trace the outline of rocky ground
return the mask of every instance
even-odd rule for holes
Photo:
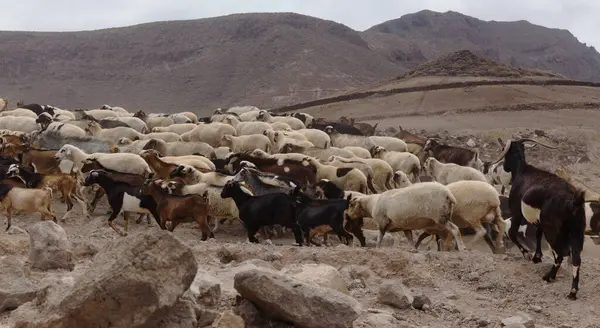
[[[333,237],[331,247],[294,247],[291,236],[272,240],[273,244],[247,244],[244,230],[238,222],[222,225],[213,240],[202,242],[195,224],[182,224],[171,234],[159,230],[155,222],[130,223],[130,236],[120,237],[106,223],[106,206],[102,203],[91,220],[75,215],[63,223],[40,222],[38,216],[16,215],[11,230],[0,233],[0,327],[282,327],[354,327],[358,328],[419,327],[598,327],[600,297],[595,293],[600,287],[600,252],[589,239],[584,245],[580,297],[575,302],[565,299],[570,287],[570,265],[564,264],[555,283],[547,284],[540,277],[551,267],[551,253],[546,249],[543,263],[537,264],[525,261],[513,246],[504,254],[492,254],[484,243],[474,245],[469,252],[439,252],[422,247],[418,252],[409,248],[403,236],[386,235],[382,249],[373,248],[377,232],[365,230],[368,241],[367,248],[340,246]],[[598,188],[597,150],[594,145],[595,131],[582,131],[578,134],[558,129],[509,129],[484,131],[412,131],[439,137],[452,144],[480,147],[483,159],[492,159],[500,150],[494,140],[498,137],[535,137],[560,146],[560,152],[537,147],[528,151],[528,161],[552,170],[562,165],[567,167],[589,186]],[[64,214],[65,204],[55,203],[55,212]]]

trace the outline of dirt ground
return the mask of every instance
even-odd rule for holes
[[[336,267],[347,280],[351,294],[367,308],[390,312],[407,323],[419,327],[500,327],[500,320],[523,311],[535,318],[537,327],[600,327],[600,295],[596,293],[600,288],[600,249],[587,238],[582,256],[582,272],[579,299],[573,302],[565,297],[570,288],[571,269],[566,260],[554,283],[547,284],[540,278],[552,265],[552,254],[546,249],[543,263],[534,264],[525,260],[514,246],[504,254],[492,254],[485,242],[480,242],[467,252],[440,252],[423,247],[418,251],[411,250],[404,236],[396,236],[395,246],[392,236],[388,236],[382,249],[374,249],[376,231],[367,231],[368,248],[338,246],[336,238],[330,238],[334,245],[330,247],[294,247],[292,235],[272,239],[273,245],[247,244],[244,228],[237,221],[220,226],[215,240],[200,241],[201,234],[194,224],[179,225],[174,233],[193,249],[199,264],[225,282],[221,308],[231,307],[234,301],[233,278],[235,264],[248,259],[261,259],[271,262],[276,269],[292,263],[325,263]],[[531,150],[527,158],[543,167],[554,168],[559,164],[571,166],[583,181],[600,191],[600,172],[596,160],[597,145],[600,135],[597,131],[598,112],[593,110],[555,110],[547,111],[488,113],[461,115],[444,115],[396,118],[379,121],[382,128],[404,125],[417,132],[424,128],[429,136],[437,133],[476,139],[478,143],[492,143],[495,138],[531,133],[535,129],[543,130],[548,140],[560,145],[560,150]],[[74,215],[65,223],[61,223],[73,243],[93,243],[101,249],[109,241],[120,238],[106,223],[106,203],[101,203],[91,221],[82,217],[77,207]],[[376,303],[378,288],[382,279],[399,278],[415,293],[427,295],[433,303],[431,310],[398,310]],[[3,231],[0,235],[0,256],[12,254],[27,256],[28,238],[25,234],[9,235]],[[20,215],[13,218],[13,225],[25,229],[39,221],[39,216]],[[146,229],[159,229],[154,221],[150,225],[130,223],[130,232]],[[222,264],[219,255],[226,248],[233,258],[233,262]],[[483,157],[493,157],[499,149],[484,146]],[[80,260],[75,270],[83,273],[90,260]],[[55,210],[60,216],[65,210],[65,204],[55,203]],[[0,316],[0,327],[8,322],[8,313]],[[579,157],[588,156],[586,163],[573,164]],[[116,221],[122,225],[122,217]]]

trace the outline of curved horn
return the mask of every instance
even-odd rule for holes
[[[556,146],[551,146],[542,142],[532,139],[527,138],[523,138],[523,139],[518,140],[518,142],[532,142],[536,144],[538,144],[547,148],[552,149],[558,149],[558,147]]]
[[[510,147],[512,140],[508,139],[501,154],[498,158],[498,159],[492,162],[491,163],[490,165],[496,164],[497,163],[504,159],[505,156],[510,148]]]

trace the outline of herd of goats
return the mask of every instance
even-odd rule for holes
[[[130,213],[139,213],[138,224],[145,217],[149,224],[151,215],[162,229],[172,231],[181,222],[198,222],[203,240],[213,237],[220,223],[236,219],[243,224],[250,242],[258,243],[257,234],[265,239],[282,232],[283,227],[291,230],[298,245],[316,244],[315,235],[333,233],[344,243],[351,244],[355,236],[362,246],[366,245],[362,229],[366,219],[378,226],[377,248],[386,232],[403,232],[415,248],[430,235],[440,250],[467,250],[460,235],[469,229],[474,235],[471,244],[483,238],[494,253],[502,253],[508,240],[517,246],[525,258],[537,263],[542,259],[542,235],[550,246],[555,260],[553,267],[542,279],[553,281],[566,255],[573,265],[570,299],[577,299],[584,234],[598,236],[600,229],[600,208],[597,202],[586,201],[586,191],[577,188],[563,177],[527,164],[525,149],[538,145],[556,148],[540,141],[529,139],[498,141],[502,149],[496,160],[483,163],[476,150],[442,144],[439,140],[422,138],[403,129],[395,136],[375,136],[375,126],[343,118],[336,122],[328,122],[304,113],[279,114],[249,106],[219,109],[210,117],[198,118],[192,111],[173,114],[131,113],[122,108],[105,105],[98,109],[65,110],[47,105],[17,103],[17,109],[7,110],[8,100],[0,98],[0,199],[6,210],[9,230],[12,212],[39,213],[43,218],[57,221],[52,209],[52,198],[58,198],[68,206],[63,221],[73,210],[75,200],[89,218],[105,194],[110,206],[109,226],[121,235],[127,235]],[[124,219],[123,231],[113,221],[122,212]],[[413,242],[412,230],[421,232],[417,241]],[[532,238],[535,242],[535,253],[531,256]],[[88,194],[94,194],[91,202],[86,200]],[[500,194],[494,185],[502,185]]]

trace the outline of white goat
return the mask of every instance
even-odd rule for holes
[[[71,160],[74,164],[74,168],[81,173],[81,168],[86,160],[91,159],[96,159],[104,168],[123,173],[137,174],[139,175],[146,176],[152,172],[146,162],[137,154],[125,153],[96,153],[88,154],[73,145],[67,144],[59,149],[56,153],[55,158],[61,160]]]

